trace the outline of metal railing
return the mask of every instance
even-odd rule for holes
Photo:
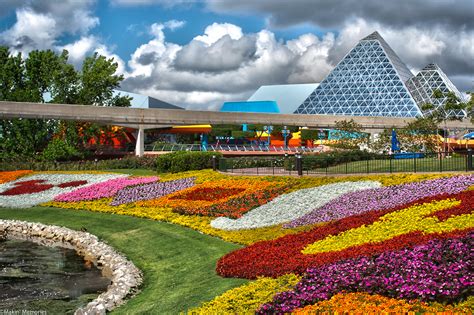
[[[272,157],[257,157],[223,158],[219,159],[218,164],[219,171],[241,174],[276,175],[281,174],[292,175],[296,174],[301,175],[306,175],[317,174],[321,175],[344,174],[396,173],[403,172],[411,173],[426,172],[457,172],[462,171],[468,172],[474,170],[473,155],[474,151],[470,150],[453,152],[416,153],[403,153],[387,155],[379,155],[355,161],[336,162],[321,155],[306,156],[298,154],[278,158]]]
[[[207,146],[207,151],[224,152],[287,152],[300,153],[321,152],[323,148],[319,147],[288,147],[278,146],[270,145],[272,146],[262,145],[242,145],[212,144]],[[188,151],[202,151],[202,146],[199,144],[153,144],[145,146],[145,151],[157,152],[161,152]]]

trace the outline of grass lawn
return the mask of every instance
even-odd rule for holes
[[[176,225],[132,217],[83,211],[41,207],[35,207],[26,209],[18,209],[0,208],[0,219],[14,219],[68,227],[77,230],[84,226],[91,233],[96,235],[132,260],[137,267],[143,271],[144,279],[141,293],[113,312],[115,314],[176,314],[198,305],[203,301],[208,301],[228,290],[246,282],[248,280],[221,278],[215,274],[215,264],[218,258],[240,246]]]
[[[443,159],[431,158],[409,159],[378,160],[360,161],[345,163],[330,167],[327,169],[327,173],[332,174],[357,173],[371,173],[406,172],[439,172],[440,170],[448,172],[449,171],[466,171],[466,162],[465,157],[451,157]],[[327,168],[319,168],[312,170],[308,172],[325,173]]]

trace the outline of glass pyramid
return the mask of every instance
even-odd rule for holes
[[[297,109],[294,113],[301,114],[318,114],[364,116],[412,117],[423,116],[418,105],[424,104],[428,97],[420,84],[407,67],[379,34],[375,32],[360,41],[339,63],[332,71]]]
[[[453,92],[462,102],[467,102],[468,100],[455,86],[447,76],[441,69],[438,65],[434,64],[429,64],[420,71],[416,76],[418,80],[422,87],[429,96],[429,101],[427,101],[437,107],[445,103],[446,98],[441,99],[437,99],[433,97],[433,92],[436,90],[440,90],[444,94],[449,92]],[[453,111],[446,114],[450,116],[462,117],[466,117],[466,111]]]

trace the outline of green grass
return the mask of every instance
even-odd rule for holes
[[[381,160],[358,161],[354,162],[344,163],[334,166],[332,166],[327,169],[327,173],[332,174],[357,173],[378,173],[401,172],[439,172],[440,170],[448,172],[449,171],[466,171],[466,162],[464,157],[449,157],[441,160],[437,158],[405,159]],[[326,173],[326,168],[319,168],[309,171],[311,172]]]
[[[193,230],[175,225],[166,223],[132,217],[83,211],[40,207],[25,209],[16,209],[0,208],[0,219],[15,219],[64,226],[77,230],[84,226],[91,233],[96,235],[132,260],[137,267],[143,271],[144,279],[141,293],[113,312],[115,314],[177,314],[211,299],[232,288],[243,284],[247,280],[222,278],[216,275],[215,268],[216,261],[225,254],[240,247],[210,236],[201,234]]]

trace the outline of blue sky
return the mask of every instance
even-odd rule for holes
[[[21,52],[25,54],[34,49],[69,50],[71,63],[79,67],[85,57],[96,52],[115,59],[119,66],[119,72],[124,75],[123,89],[156,97],[178,105],[194,108],[215,109],[226,100],[244,100],[262,84],[312,83],[321,81],[356,42],[377,29],[414,73],[429,63],[437,62],[461,91],[473,90],[474,54],[474,3],[470,0],[424,0],[422,11],[416,1],[402,0],[391,2],[375,0],[252,0],[194,0],[61,0],[1,0],[0,5],[0,44],[10,47],[11,52]]]

